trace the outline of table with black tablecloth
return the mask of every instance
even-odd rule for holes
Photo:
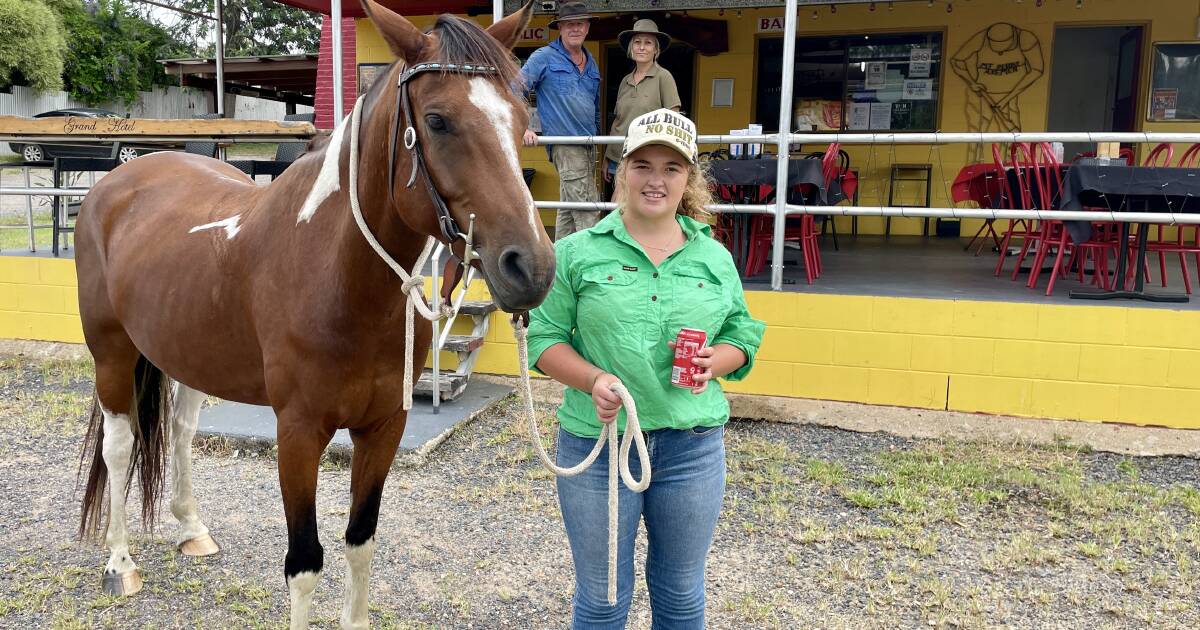
[[[728,202],[740,204],[763,204],[772,203],[775,197],[774,188],[777,181],[777,160],[772,159],[711,160],[704,163],[713,182],[720,187],[727,187],[731,194]],[[789,189],[800,186],[804,192],[804,199],[789,198],[789,203],[807,203],[823,205],[832,205],[848,198],[836,177],[826,190],[821,159],[789,159],[788,164],[788,174],[787,185]],[[748,237],[748,215],[738,213],[733,215],[733,226],[734,258],[739,268],[743,268],[748,247],[745,242]]]
[[[1064,210],[1075,211],[1093,208],[1117,212],[1192,213],[1200,212],[1200,169],[1128,166],[1121,164],[1100,165],[1096,160],[1081,160],[1065,175],[1059,207]],[[1138,255],[1135,268],[1135,287],[1133,291],[1077,291],[1070,293],[1073,299],[1112,299],[1119,298],[1166,302],[1187,302],[1187,296],[1145,292],[1142,271],[1144,265],[1149,224],[1141,224],[1137,238]],[[1116,278],[1123,282],[1128,262],[1128,248],[1123,245],[1128,242],[1130,224],[1122,222]],[[1074,242],[1083,242],[1091,237],[1092,223],[1084,221],[1067,221],[1067,228]]]

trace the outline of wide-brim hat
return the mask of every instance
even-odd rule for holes
[[[552,29],[557,29],[559,21],[580,20],[591,20],[596,18],[589,13],[584,2],[565,2],[560,4],[558,13],[554,20],[550,21],[548,26]]]
[[[622,158],[626,158],[636,150],[645,146],[655,144],[668,147],[678,152],[691,164],[695,164],[697,160],[696,128],[694,122],[685,116],[672,110],[663,108],[636,117],[629,126],[623,147]]]
[[[618,36],[618,40],[622,48],[628,51],[629,43],[633,37],[638,34],[648,34],[653,35],[658,39],[659,49],[660,53],[666,50],[670,43],[671,39],[669,35],[658,30],[656,23],[650,19],[638,19],[630,30],[622,31]]]

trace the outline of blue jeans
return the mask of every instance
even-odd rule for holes
[[[700,629],[704,627],[705,586],[704,581],[705,563],[723,500],[726,469],[722,427],[710,428],[699,427],[691,430],[658,430],[645,433],[652,472],[651,485],[642,493],[634,493],[619,482],[618,526],[617,605],[609,606],[607,599],[607,445],[594,464],[578,476],[557,478],[559,503],[571,549],[576,574],[572,626],[574,630],[624,629],[632,597],[634,575],[633,554],[639,521],[644,519],[649,543],[645,570],[652,613],[653,630]],[[557,462],[561,466],[572,466],[583,460],[595,444],[594,439],[575,436],[559,428]],[[641,477],[640,463],[635,453],[630,453],[630,469],[635,479]]]

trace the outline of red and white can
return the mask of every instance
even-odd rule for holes
[[[677,336],[671,378],[671,385],[683,388],[693,388],[699,386],[693,379],[695,374],[703,372],[703,368],[693,365],[692,360],[701,348],[705,347],[707,339],[706,331],[698,329],[682,328]]]

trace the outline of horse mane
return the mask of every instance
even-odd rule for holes
[[[426,33],[438,35],[439,49],[432,61],[457,64],[489,65],[498,69],[499,76],[504,83],[515,88],[522,83],[520,68],[512,51],[502,45],[482,28],[475,23],[451,14],[441,14],[433,25],[426,29]],[[390,76],[393,69],[398,65],[402,69],[407,66],[402,59],[396,59],[386,68],[368,90],[366,100],[368,104],[374,103],[386,87],[395,83],[381,78]],[[324,146],[314,141],[309,144],[309,151],[318,150]]]
[[[475,23],[450,14],[441,14],[428,32],[438,35],[439,45],[437,61],[454,64],[477,64],[489,65],[498,69],[501,80],[507,85],[514,85],[519,79],[520,71],[513,53]]]

